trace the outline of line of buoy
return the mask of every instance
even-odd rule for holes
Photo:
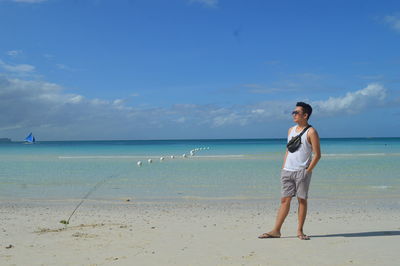
[[[196,152],[202,150],[208,150],[211,148],[209,147],[200,147],[202,148],[197,148],[190,150],[189,155],[190,153],[190,157],[191,157],[195,156]],[[138,167],[141,167],[143,165],[142,161],[138,161],[137,164]],[[185,152],[182,156],[182,158],[187,158],[188,156]],[[147,160],[149,164],[153,163],[153,161],[151,158]],[[165,157],[160,157],[160,162],[163,162],[165,159]],[[172,155],[168,158],[173,159],[176,157],[173,155]]]

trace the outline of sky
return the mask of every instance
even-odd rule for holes
[[[285,138],[289,127],[293,125],[291,112],[299,100],[312,104],[313,112],[309,122],[315,127],[322,138],[343,137],[400,137],[400,1],[346,0],[326,1],[322,0],[284,0],[278,1],[258,0],[0,0],[0,137],[8,137],[18,142],[32,131],[38,140],[189,139],[260,138]]]

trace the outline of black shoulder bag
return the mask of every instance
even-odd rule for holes
[[[305,133],[308,128],[313,127],[310,125],[303,129],[303,130],[299,135],[292,137],[292,138],[287,144],[287,148],[289,152],[293,153],[298,150],[301,144],[301,138],[304,133]]]

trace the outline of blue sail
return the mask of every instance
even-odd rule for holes
[[[34,143],[35,142],[35,138],[31,132],[24,140],[25,142],[30,143]]]

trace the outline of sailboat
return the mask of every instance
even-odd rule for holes
[[[31,144],[35,143],[35,138],[31,132],[24,140],[25,144]]]

